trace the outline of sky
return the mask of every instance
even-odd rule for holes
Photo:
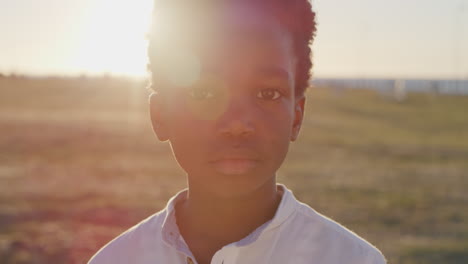
[[[468,0],[312,0],[314,10],[317,14],[318,29],[316,39],[313,45],[314,61],[314,73],[315,77],[384,78],[468,79]],[[150,19],[152,4],[152,0],[0,0],[0,73],[8,74],[12,73],[42,75],[98,75],[103,74],[141,76],[146,76],[146,44],[145,37]]]

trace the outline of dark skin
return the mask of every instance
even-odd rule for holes
[[[165,88],[150,97],[150,111],[154,130],[160,140],[169,140],[178,163],[187,172],[189,192],[186,199],[176,205],[177,226],[199,264],[210,263],[214,254],[224,246],[242,239],[264,223],[273,218],[281,199],[276,186],[276,172],[284,160],[290,143],[297,138],[303,118],[305,97],[295,94],[295,60],[292,48],[292,38],[285,28],[267,15],[252,11],[243,10],[243,18],[227,13],[226,19],[217,22],[236,34],[237,38],[227,41],[223,38],[214,39],[209,47],[200,44],[191,50],[200,63],[201,69],[196,80],[182,87],[166,80],[160,83]]]
[[[280,201],[282,195],[270,189],[272,183],[267,183],[261,189],[242,199],[226,199],[214,201],[211,197],[198,197],[198,192],[192,190],[189,196],[190,198],[176,208],[177,216],[177,222],[181,233],[196,258],[198,263],[210,263],[213,256],[216,252],[224,246],[240,240],[249,234],[262,224],[273,218]]]

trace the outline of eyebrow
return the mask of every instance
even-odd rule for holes
[[[280,67],[261,67],[257,72],[257,74],[263,77],[271,78],[275,78],[289,80],[289,76],[288,72],[284,69]]]
[[[263,78],[268,79],[274,79],[289,82],[290,78],[289,74],[284,68],[277,66],[266,66],[259,68],[254,74],[255,78],[259,79]],[[202,70],[202,74],[213,74],[217,75],[221,74],[221,72],[219,68],[211,67],[204,67]]]

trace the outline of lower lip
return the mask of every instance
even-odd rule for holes
[[[257,161],[253,160],[245,159],[223,159],[225,160],[220,160],[213,163],[216,170],[221,173],[223,174],[230,175],[239,175],[244,174],[253,169],[257,166]]]

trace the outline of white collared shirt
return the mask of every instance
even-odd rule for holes
[[[212,259],[211,264],[259,264],[263,263],[274,264],[283,264],[287,263],[302,264],[386,264],[385,259],[378,249],[341,225],[315,211],[307,205],[297,201],[292,192],[283,185],[278,184],[278,188],[283,192],[282,199],[273,219],[269,221],[241,240],[225,246],[216,252]],[[180,233],[176,223],[175,212],[175,204],[186,197],[187,191],[183,190],[170,199],[165,209],[149,217],[120,235],[106,245],[95,254],[88,264],[157,264],[161,263],[186,264],[197,263]]]

